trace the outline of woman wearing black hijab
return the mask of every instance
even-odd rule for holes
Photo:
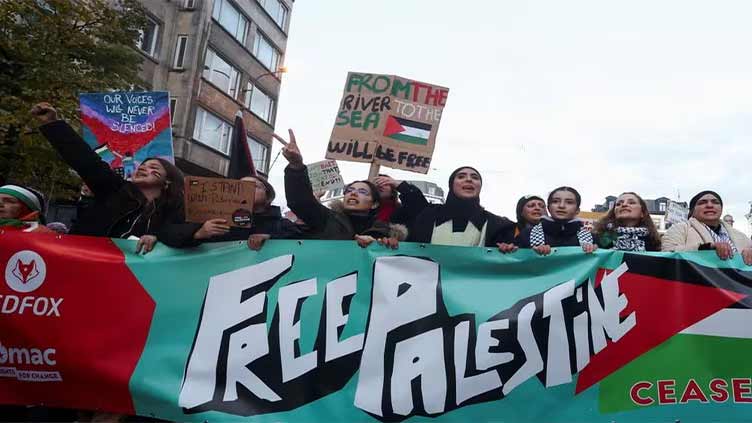
[[[462,246],[496,246],[500,243],[511,243],[514,237],[514,224],[506,218],[497,216],[485,210],[480,204],[479,197],[482,186],[482,179],[480,173],[472,167],[466,166],[453,171],[449,179],[449,192],[445,205],[429,205],[418,215],[409,231],[408,241],[445,245]]]

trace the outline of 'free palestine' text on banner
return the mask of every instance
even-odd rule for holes
[[[391,421],[423,415],[454,421],[563,422],[748,421],[752,408],[751,270],[738,259],[721,263],[712,252],[634,254],[603,250],[587,256],[579,248],[564,248],[545,258],[523,250],[508,256],[489,249],[405,244],[395,251],[376,246],[363,250],[350,241],[271,241],[259,252],[251,252],[242,242],[207,245],[182,252],[159,246],[147,256],[133,255],[134,241],[84,237],[4,233],[0,235],[0,265],[5,270],[0,289],[0,403],[33,404],[112,411],[182,421],[342,421]]]

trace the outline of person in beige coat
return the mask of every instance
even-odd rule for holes
[[[740,253],[746,265],[752,265],[752,241],[743,233],[735,229],[721,220],[723,205],[720,195],[712,191],[703,191],[694,196],[690,202],[690,217],[688,221],[673,225],[662,238],[662,251],[681,251],[714,250],[722,261],[732,258],[735,254]]]

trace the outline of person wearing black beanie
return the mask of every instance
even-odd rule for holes
[[[509,220],[486,211],[480,204],[480,193],[482,186],[482,176],[474,167],[464,166],[455,170],[449,177],[449,191],[445,205],[428,205],[415,219],[409,231],[408,241],[445,245],[464,246],[496,246],[500,243],[511,243],[514,237],[514,224]]]
[[[705,195],[709,194],[715,198],[722,208],[723,204],[723,201],[720,195],[714,191],[710,190],[705,190],[697,194],[690,200],[689,207],[689,217],[693,216],[695,207],[700,199]]]
[[[662,240],[662,251],[681,251],[714,250],[721,260],[731,259],[737,252],[741,255],[745,264],[752,265],[752,242],[746,235],[730,226],[721,219],[723,212],[723,200],[719,194],[710,190],[705,190],[695,195],[690,201],[690,218],[685,222],[675,224],[667,231]]]

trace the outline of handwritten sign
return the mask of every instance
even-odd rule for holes
[[[239,227],[251,227],[255,188],[255,182],[220,178],[212,178],[188,176],[185,180],[185,204],[186,222],[202,223],[210,219],[224,218],[229,225]]]
[[[448,88],[441,87],[396,76],[349,72],[343,95],[327,150],[326,158],[331,159],[361,162],[374,162],[388,167],[422,173],[428,173],[434,148],[440,120],[448,95]]]
[[[345,184],[342,178],[336,161],[332,160],[325,160],[307,165],[309,178],[314,192],[317,191],[325,191],[343,188]]]
[[[666,212],[666,222],[674,224],[683,222],[687,220],[688,218],[689,209],[683,204],[673,201],[669,201],[667,205]]]
[[[174,163],[174,155],[172,141],[171,122],[168,92],[108,92],[106,93],[86,93],[80,95],[81,118],[83,125],[83,138],[112,168],[126,179],[130,179],[138,165],[147,158],[160,157]]]
[[[578,213],[577,218],[583,223],[583,227],[588,231],[592,231],[594,227],[596,222],[606,216],[607,213],[595,212],[582,211]]]

